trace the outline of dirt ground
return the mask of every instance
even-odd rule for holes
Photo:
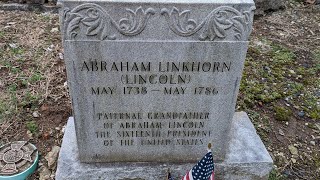
[[[269,179],[320,179],[320,21],[320,5],[306,4],[296,1],[288,1],[284,9],[276,12],[271,12],[263,16],[255,17],[254,28],[251,38],[237,105],[237,109],[248,112],[259,134],[275,162],[275,166]],[[57,14],[14,11],[0,11],[0,146],[11,141],[22,140],[27,140],[34,144],[38,147],[41,156],[38,170],[30,179],[53,179],[56,167],[56,152],[61,143],[66,122],[72,111],[66,80],[66,72],[63,59],[63,55],[58,16]]]

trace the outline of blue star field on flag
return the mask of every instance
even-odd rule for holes
[[[212,155],[211,151],[210,151],[199,161],[197,165],[193,167],[192,172],[192,176],[193,174],[194,179],[199,180],[197,179],[204,180],[208,180],[214,170],[213,158]]]
[[[209,150],[207,154],[186,174],[182,180],[214,180],[214,167],[213,158],[211,150]]]

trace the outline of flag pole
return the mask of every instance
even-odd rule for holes
[[[168,167],[167,172],[166,180],[169,180],[170,168],[169,169]]]

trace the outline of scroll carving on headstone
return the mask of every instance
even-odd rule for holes
[[[255,8],[254,6],[250,7],[250,11],[245,11],[242,13],[235,9],[231,7],[227,6],[222,6],[213,10],[201,23],[197,23],[196,20],[189,18],[190,10],[181,11],[177,8],[173,7],[171,11],[165,8],[161,9],[161,14],[165,16],[169,26],[172,31],[176,34],[180,36],[186,37],[191,36],[201,30],[202,30],[198,40],[208,40],[213,41],[217,38],[223,39],[226,38],[227,30],[232,28],[234,31],[234,40],[246,40],[251,32],[253,11]]]
[[[80,24],[87,26],[86,33],[87,36],[99,36],[101,41],[106,39],[111,40],[116,40],[116,35],[110,31],[110,25],[116,28],[119,33],[126,36],[134,36],[142,32],[146,26],[148,20],[151,15],[155,14],[155,10],[152,8],[142,9],[142,7],[138,7],[136,10],[126,9],[128,13],[127,17],[121,19],[117,22],[100,6],[96,4],[91,3],[87,3],[78,6],[71,10],[67,8],[64,11],[65,20],[64,24],[67,35],[68,40],[74,39],[78,34],[77,30]]]
[[[251,6],[248,11],[241,12],[234,8],[229,6],[220,6],[211,11],[202,21],[198,21],[189,17],[192,10],[180,10],[176,7],[174,7],[170,10],[166,8],[162,8],[160,12],[165,18],[171,31],[177,35],[183,37],[189,37],[194,35],[198,36],[199,40],[206,41],[226,40],[245,41],[247,40],[252,28],[253,10],[255,10],[255,6]],[[118,21],[111,17],[103,7],[93,3],[86,3],[75,7],[71,11],[68,7],[64,9],[64,26],[67,40],[74,40],[79,33],[81,27],[86,27],[85,32],[85,36],[97,36],[99,40],[113,40],[117,39],[116,32],[112,31],[112,27],[124,36],[131,37],[140,34],[145,28],[151,15],[156,15],[156,10],[151,7],[144,9],[140,6],[136,10],[126,9],[127,12],[126,17],[122,18]],[[234,39],[227,38],[228,33],[232,35]]]

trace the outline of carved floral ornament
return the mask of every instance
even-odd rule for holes
[[[187,37],[199,34],[199,40],[206,40],[213,41],[218,39],[221,40],[226,39],[228,33],[231,29],[233,32],[234,40],[243,41],[247,40],[248,37],[251,32],[252,23],[254,6],[250,7],[248,11],[241,12],[230,6],[220,6],[207,15],[200,23],[193,19],[189,18],[191,10],[186,10],[180,11],[178,8],[174,7],[170,10],[166,8],[161,9],[160,14],[164,16],[172,32],[181,37]],[[97,36],[98,39],[103,40],[114,40],[118,37],[110,28],[112,25],[122,36],[134,36],[139,34],[144,30],[151,15],[156,15],[156,10],[152,8],[143,9],[142,7],[138,7],[136,10],[126,9],[127,13],[126,17],[122,18],[117,22],[99,5],[91,3],[86,3],[81,5],[80,5],[71,10],[67,8],[64,11],[64,26],[67,40],[74,40],[80,31],[80,27],[86,27],[85,34],[87,36]]]

